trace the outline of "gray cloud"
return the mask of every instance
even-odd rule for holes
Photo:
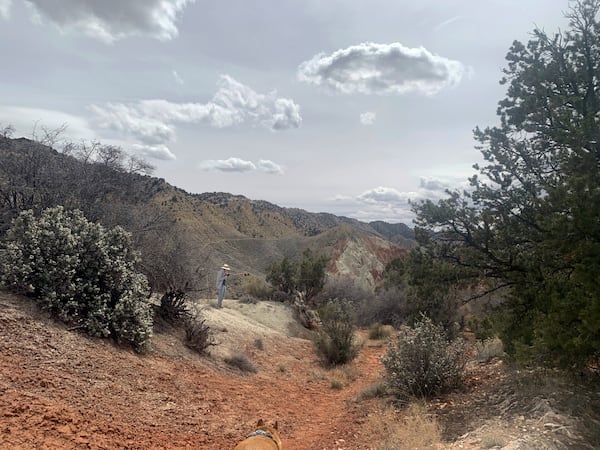
[[[0,17],[3,18],[8,19],[10,12],[11,5],[12,1],[10,0],[0,0]]]
[[[420,177],[420,188],[431,191],[439,191],[443,192],[450,187],[449,183],[436,178]]]
[[[165,41],[173,39],[178,33],[176,22],[183,9],[195,0],[46,0],[26,0],[32,7],[39,21],[46,19],[54,23],[63,31],[76,31],[105,42],[111,43],[129,36],[142,35]]]
[[[399,43],[384,44],[370,43],[363,43],[338,50],[329,55],[321,53],[302,63],[298,69],[298,80],[311,84],[324,87],[334,92],[345,94],[402,94],[410,92],[417,92],[427,95],[434,95],[445,88],[458,84],[465,73],[465,68],[462,63],[433,54],[423,47],[415,48],[408,48]]]

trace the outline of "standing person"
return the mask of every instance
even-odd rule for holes
[[[220,269],[217,275],[217,279],[216,286],[218,296],[217,303],[217,308],[222,308],[222,301],[226,294],[226,289],[227,279],[229,276],[230,268],[227,264],[223,264]]]

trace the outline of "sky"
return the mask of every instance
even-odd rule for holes
[[[569,0],[5,0],[0,0],[0,127],[13,125],[16,137],[40,136],[40,130],[68,126],[60,138],[77,143],[94,141],[117,146],[152,163],[155,175],[190,193],[226,192],[312,212],[325,212],[366,221],[379,220],[412,225],[411,201],[443,198],[445,189],[462,188],[481,157],[473,137],[473,128],[497,125],[496,107],[507,89],[499,83],[512,41],[527,42],[536,26],[551,34],[568,26],[564,13],[569,9]]]

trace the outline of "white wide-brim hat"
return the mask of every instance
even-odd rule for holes
[[[221,266],[221,269],[228,270],[230,270],[230,266],[229,268],[228,264],[223,264],[223,266]]]

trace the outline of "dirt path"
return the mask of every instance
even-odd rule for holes
[[[155,351],[149,355],[139,356],[125,350],[115,349],[110,343],[89,339],[54,323],[30,306],[23,306],[22,300],[3,294],[0,299],[0,448],[39,449],[72,448],[111,449],[120,448],[143,449],[173,449],[177,448],[230,449],[254,429],[257,419],[278,422],[286,449],[308,450],[325,449],[362,449],[360,425],[367,413],[365,404],[352,401],[357,394],[376,379],[381,368],[378,356],[385,350],[383,346],[367,342],[357,360],[344,370],[326,371],[318,364],[311,342],[300,337],[291,337],[267,325],[267,316],[282,326],[279,309],[268,316],[262,310],[270,305],[229,305],[223,310],[206,310],[207,314],[217,330],[218,348],[210,358],[201,358],[182,348],[171,334],[158,334],[155,338]],[[222,360],[223,353],[242,351],[258,368],[258,373],[247,375],[225,365]],[[333,379],[345,385],[340,389],[333,389]],[[219,317],[227,321],[227,328],[219,322]]]
[[[156,333],[151,354],[142,356],[115,347],[109,342],[87,338],[54,322],[25,300],[0,292],[0,449],[231,449],[254,429],[259,418],[278,423],[285,450],[368,450],[385,437],[372,423],[381,424],[379,412],[385,400],[355,400],[383,371],[379,358],[386,350],[384,343],[366,340],[357,360],[343,369],[325,370],[320,366],[306,331],[296,323],[286,305],[263,302],[251,306],[228,300],[220,311],[200,302],[218,344],[206,358],[187,350],[173,332]],[[586,449],[599,448],[600,391],[552,383],[536,378],[510,380],[502,363],[498,361],[474,367],[466,390],[429,402],[426,417],[434,417],[443,427],[443,437],[433,447],[437,449]],[[245,374],[225,364],[225,357],[242,353],[258,368],[256,374]],[[391,419],[396,425],[405,423],[402,410]],[[424,432],[416,430],[417,439]]]

